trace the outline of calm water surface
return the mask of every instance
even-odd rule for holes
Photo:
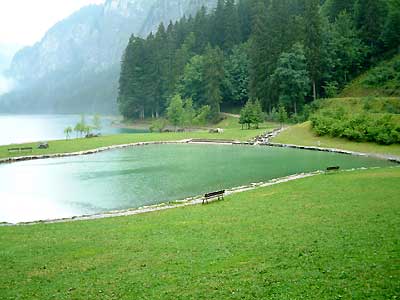
[[[23,162],[0,166],[0,222],[16,222],[67,217],[138,207],[188,197],[223,188],[228,188],[298,173],[324,169],[328,166],[339,165],[343,168],[386,166],[393,164],[381,160],[330,153],[280,148],[237,146],[191,145],[152,145],[111,151],[88,156]]]
[[[74,127],[76,123],[80,121],[80,115],[4,115],[0,114],[0,145],[6,145],[16,143],[20,143],[55,140],[65,138],[64,129],[69,126]],[[137,130],[113,127],[112,122],[116,118],[108,117],[101,117],[102,123],[102,129],[101,131],[103,135],[123,133],[132,133],[145,132],[145,130]],[[92,117],[87,116],[85,121],[89,124],[91,123]]]

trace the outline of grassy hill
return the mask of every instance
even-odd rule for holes
[[[377,120],[389,115],[393,124],[400,124],[400,55],[396,55],[392,59],[384,61],[375,67],[362,74],[347,86],[337,98],[325,99],[321,99],[313,104],[314,109],[314,113],[324,115],[325,120],[319,119],[313,119],[319,122],[323,130],[326,123],[327,127],[325,132],[331,132],[334,125],[339,133],[333,136],[349,136],[344,134],[340,126],[345,127],[354,122],[354,124],[365,118],[369,119],[369,128],[373,128],[374,124],[379,123]],[[305,123],[293,126],[274,139],[273,142],[281,143],[344,149],[354,151],[395,155],[400,156],[400,144],[396,144],[388,146],[380,145],[373,142],[355,142],[344,138],[332,137],[328,135],[319,136],[313,128],[310,121]],[[347,116],[347,122],[337,122],[337,124],[333,124],[334,120],[341,120],[343,114],[349,116],[354,116],[353,121]],[[380,127],[376,126],[376,131],[381,131]],[[373,141],[380,140],[374,137]],[[323,132],[320,126],[318,129]]]
[[[324,110],[328,109],[332,110],[339,109],[353,113],[362,113],[377,114],[379,115],[388,113],[394,115],[392,116],[396,118],[400,116],[400,97],[378,97],[369,96],[365,97],[349,97],[337,98],[323,99],[317,100],[316,104],[317,110]]]
[[[0,275],[0,299],[192,299],[396,299],[399,292],[400,275],[397,268],[400,246],[398,242],[400,178],[400,168],[394,168],[323,175],[229,196],[226,200],[208,205],[183,208],[135,216],[92,221],[28,226],[0,227],[0,264],[2,268]]]
[[[311,146],[317,146],[329,148],[336,148],[359,152],[391,155],[400,156],[400,144],[382,145],[372,142],[358,142],[343,138],[334,137],[327,135],[319,136],[312,127],[311,122],[304,123],[292,126],[272,140],[277,143]],[[315,113],[334,112],[340,112],[351,115],[365,115],[372,119],[378,119],[385,115],[390,115],[394,123],[400,124],[400,97],[375,97],[369,96],[367,97],[352,97],[325,99],[318,100],[314,105]]]
[[[400,96],[400,54],[391,59],[383,62],[358,77],[345,88],[339,96],[340,97],[354,97],[377,96]]]

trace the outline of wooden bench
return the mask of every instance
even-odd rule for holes
[[[338,166],[334,166],[330,167],[327,167],[326,171],[330,172],[331,171],[337,171],[341,168]]]
[[[9,147],[8,152],[21,152],[28,151],[32,152],[33,150],[33,148],[31,147],[24,147],[20,148],[10,148]]]
[[[219,191],[208,193],[205,194],[203,200],[202,204],[208,203],[210,199],[217,198],[218,198],[218,200],[224,199],[225,190],[220,190],[222,191]]]

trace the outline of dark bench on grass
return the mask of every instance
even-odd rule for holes
[[[203,200],[202,204],[208,203],[209,200],[214,198],[218,198],[218,200],[224,199],[225,190],[220,190],[222,191],[219,191],[208,193],[205,194]]]
[[[20,148],[10,148],[9,147],[8,152],[21,152],[28,151],[32,152],[33,150],[33,148],[31,147],[24,147]]]
[[[337,171],[341,168],[338,166],[334,166],[330,167],[326,167],[328,168],[325,170],[330,171]]]

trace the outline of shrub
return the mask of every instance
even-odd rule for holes
[[[386,67],[380,67],[376,68],[368,74],[362,83],[367,86],[372,87],[379,86],[384,84],[388,81],[394,79],[396,76],[396,72],[391,68],[384,66]]]
[[[342,137],[359,142],[366,141],[388,145],[396,143],[400,143],[400,125],[397,125],[391,114],[385,114],[381,117],[377,117],[373,114],[369,114],[365,113],[353,115],[349,113],[344,113],[340,110],[331,111],[329,110],[324,110],[317,114],[314,114],[311,118],[313,128],[317,135],[321,136],[328,135],[335,137]]]
[[[157,119],[152,122],[150,127],[149,128],[150,132],[162,132],[166,126],[167,125],[167,121],[164,119]]]
[[[325,86],[323,87],[325,92],[326,97],[331,98],[337,97],[336,96],[338,92],[338,83],[335,81],[331,81],[333,82],[327,82]]]

